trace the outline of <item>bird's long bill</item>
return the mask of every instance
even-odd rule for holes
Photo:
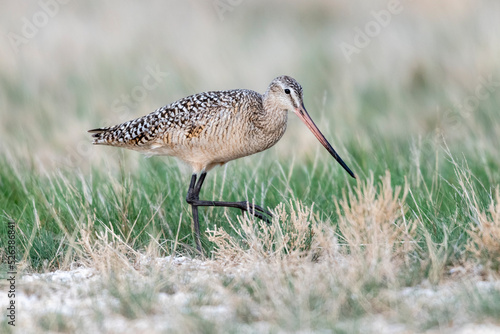
[[[353,178],[356,178],[355,175],[344,162],[332,147],[330,144],[320,131],[311,118],[305,108],[303,104],[301,107],[297,108],[296,113],[298,117],[302,120],[316,137],[327,150],[337,161]]]

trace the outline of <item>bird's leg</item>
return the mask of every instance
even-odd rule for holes
[[[269,226],[271,223],[270,219],[266,216],[272,217],[272,213],[266,210],[259,206],[247,201],[235,202],[212,201],[198,200],[195,205],[202,206],[227,207],[237,208],[243,211],[245,211],[260,219],[265,221]]]
[[[202,186],[206,177],[206,172],[202,172],[197,181],[197,175],[193,173],[187,195],[186,200],[192,207],[193,218],[195,234],[195,241],[197,250],[201,253],[200,230],[198,211],[199,202],[199,194]]]
[[[186,200],[192,207],[193,220],[195,232],[195,241],[197,250],[201,253],[200,232],[198,212],[198,206],[193,202],[199,199],[199,193],[201,186],[197,188],[197,182],[196,184],[197,175],[193,173],[191,180],[187,195]],[[201,176],[200,179],[201,181]]]
[[[202,186],[206,177],[206,172],[202,172],[197,180],[197,174],[193,174],[191,180],[187,195],[186,200],[192,207],[193,218],[195,233],[196,248],[201,254],[200,231],[198,209],[199,206],[229,207],[236,208],[247,212],[264,221],[268,224],[271,224],[269,217],[272,217],[272,213],[259,206],[247,201],[235,202],[212,201],[200,200],[199,195]]]
[[[254,204],[247,201],[235,202],[211,201],[199,200],[199,193],[200,191],[206,176],[206,172],[203,172],[200,176],[196,182],[196,176],[197,175],[193,174],[190,187],[190,191],[188,191],[187,202],[191,204],[193,208],[193,219],[195,219],[194,214],[195,207],[202,206],[230,207],[241,209],[242,211],[246,211],[258,218],[264,220],[268,224],[272,224],[268,217],[272,217],[273,214],[259,206]],[[196,230],[198,220],[197,209],[196,209],[195,232]],[[199,229],[199,222],[198,227]]]

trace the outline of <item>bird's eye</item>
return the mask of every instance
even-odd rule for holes
[[[288,88],[283,91],[287,94],[290,94],[290,90]]]

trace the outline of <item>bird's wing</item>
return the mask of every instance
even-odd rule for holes
[[[114,126],[94,129],[87,131],[93,134],[93,143],[97,144],[126,147],[137,147],[154,145],[158,138],[162,138],[166,135],[172,138],[178,138],[182,137],[191,138],[198,136],[206,127],[215,122],[217,118],[225,117],[234,111],[241,90],[234,90],[230,91],[218,91],[208,92],[192,95],[165,106],[145,116],[119,124]]]

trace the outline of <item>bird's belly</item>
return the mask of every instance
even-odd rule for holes
[[[242,129],[228,123],[217,126],[207,126],[206,131],[201,131],[195,136],[187,136],[184,132],[166,134],[161,138],[140,150],[147,155],[160,155],[175,156],[193,167],[194,171],[208,170],[218,165],[263,151],[274,145],[282,136],[286,128],[286,124],[273,131],[272,134],[262,132],[261,130],[256,128],[250,129]]]
[[[194,171],[198,172],[202,170],[208,170],[218,165],[262,151],[263,150],[250,143],[246,143],[242,140],[236,140],[233,137],[233,140],[212,141],[208,142],[196,139],[186,141],[182,143],[171,143],[167,145],[152,145],[147,148],[143,147],[140,151],[148,156],[159,155],[174,156],[192,166]]]
[[[210,145],[190,146],[178,153],[177,156],[190,164],[196,169],[201,170],[203,169],[208,171],[215,166],[223,164],[230,161],[250,155],[258,152],[258,150],[251,149],[250,147],[246,147],[239,145],[233,145],[229,142],[224,145]]]

